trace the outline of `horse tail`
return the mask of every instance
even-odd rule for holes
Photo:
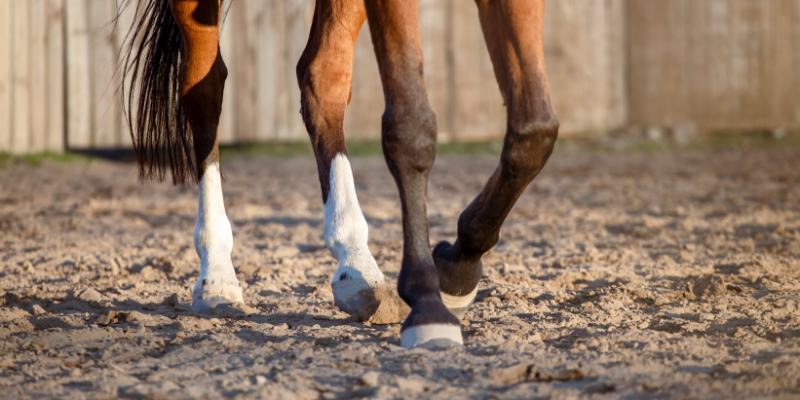
[[[140,180],[149,179],[164,181],[168,167],[171,171],[173,183],[185,185],[189,180],[197,182],[198,178],[192,157],[193,141],[186,116],[179,100],[179,84],[178,77],[182,43],[181,32],[171,13],[169,0],[123,0],[118,13],[130,6],[136,7],[136,15],[126,37],[126,43],[120,54],[120,68],[123,79],[120,88],[125,106],[125,114],[130,130],[137,161]]]

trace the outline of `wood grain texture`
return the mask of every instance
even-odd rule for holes
[[[12,74],[13,70],[11,62],[6,60],[10,60],[12,55],[12,26],[11,22],[12,16],[11,12],[13,0],[0,0],[0,60],[5,60],[0,62],[0,152],[11,152],[11,143],[12,121],[13,116],[11,107],[12,101]]]
[[[800,1],[792,0],[709,0],[705,1],[677,0],[654,2],[643,0],[628,0],[626,14],[628,25],[628,85],[630,122],[639,125],[653,124],[666,125],[692,123],[706,129],[759,129],[783,126],[800,127],[800,36],[796,20],[800,14]]]
[[[30,49],[30,112],[29,116],[30,120],[28,146],[26,151],[39,152],[46,150],[47,128],[47,113],[49,105],[47,87],[47,30],[48,16],[47,11],[48,7],[47,0],[30,0],[29,18],[30,22],[29,29]]]
[[[115,45],[115,32],[111,23],[117,12],[116,2],[105,0],[88,0],[87,20],[89,24],[89,42],[91,101],[92,107],[91,114],[92,148],[106,149],[120,147],[119,131],[121,115],[121,109],[114,82],[118,51]]]
[[[112,84],[120,109],[119,127],[117,133],[119,146],[127,148],[131,146],[131,133],[125,113],[125,109],[127,100],[122,95],[122,93],[128,93],[131,85],[128,83],[118,81],[120,72],[116,71]],[[119,58],[121,49],[123,49],[128,39],[127,35],[137,15],[139,3],[131,4],[127,7],[119,11],[120,13],[114,33],[113,45],[117,55],[117,63],[122,62]],[[125,85],[125,91],[119,91],[121,85]],[[138,100],[138,95],[133,97]]]
[[[31,4],[27,1],[14,1],[11,9],[12,21],[13,46],[11,62],[13,66],[12,81],[12,116],[12,126],[11,151],[15,153],[25,152],[29,149],[30,112],[31,84],[30,65],[29,27],[30,23],[29,13]]]
[[[87,0],[65,0],[65,25],[66,60],[67,94],[66,120],[67,130],[67,148],[92,148],[92,109],[94,105],[92,101],[91,78],[89,25],[87,19]]]

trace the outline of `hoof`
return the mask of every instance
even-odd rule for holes
[[[443,348],[453,346],[463,346],[463,341],[461,327],[457,325],[445,324],[430,324],[406,328],[401,334],[401,346],[407,349],[420,348],[430,349]]]
[[[467,313],[477,294],[477,286],[482,274],[482,264],[480,255],[467,256],[462,253],[459,243],[451,244],[446,241],[442,241],[433,249],[433,257],[439,275],[442,300],[450,312],[460,319]]]
[[[333,282],[331,285],[335,305],[343,311],[351,315],[361,316],[373,313],[378,307],[380,302],[376,297],[375,291],[365,280],[350,279]]]
[[[209,312],[216,309],[225,308],[234,303],[243,303],[243,294],[241,286],[230,284],[212,284],[202,285],[200,289],[196,288],[193,293],[193,299],[192,310],[198,312]]]
[[[409,349],[420,347],[429,349],[438,347],[463,346],[463,341],[460,322],[453,314],[449,312],[440,299],[436,297],[417,301],[412,308],[411,312],[401,328],[401,344],[404,348]]]

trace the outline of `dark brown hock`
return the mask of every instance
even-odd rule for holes
[[[465,210],[461,215],[458,222],[458,239],[462,253],[468,256],[475,256],[484,254],[498,242],[500,228],[519,197],[528,185],[542,169],[552,152],[558,130],[558,121],[552,121],[542,124],[529,124],[526,131],[515,131],[509,128],[506,135],[499,165],[480,194]]]

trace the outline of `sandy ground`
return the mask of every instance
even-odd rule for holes
[[[235,239],[233,257],[252,314],[196,315],[190,311],[191,293],[199,268],[191,240],[197,205],[195,187],[183,189],[164,184],[137,184],[134,165],[103,162],[12,166],[0,170],[0,389],[2,398],[215,398],[220,396],[269,399],[436,398],[800,398],[800,150],[794,149],[621,154],[561,153],[554,158],[522,197],[504,227],[499,245],[487,256],[477,301],[463,320],[464,347],[432,352],[399,348],[399,324],[376,326],[359,322],[334,308],[328,280],[336,267],[322,239],[322,203],[313,159],[240,158],[224,163],[226,204]],[[370,227],[370,248],[387,276],[397,276],[401,254],[401,224],[396,189],[381,157],[353,159],[357,190]],[[429,194],[432,243],[454,237],[457,217],[495,168],[496,156],[444,156],[437,159]]]

